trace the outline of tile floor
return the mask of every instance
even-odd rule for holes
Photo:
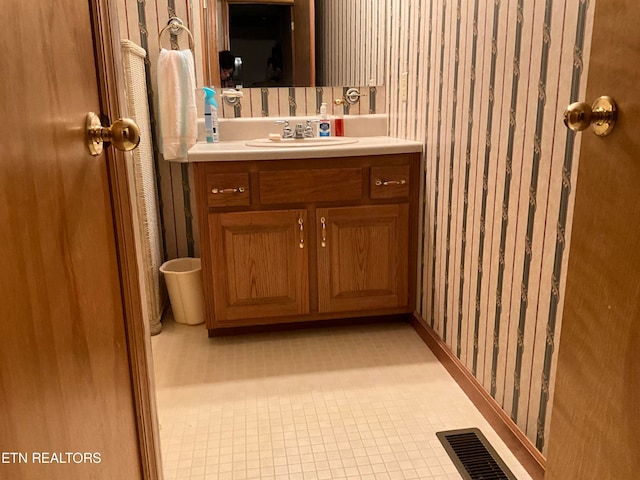
[[[163,332],[152,339],[164,471],[166,480],[215,480],[421,479],[461,479],[435,434],[437,431],[478,426],[519,480],[530,477],[418,336],[409,324],[382,324],[308,329],[284,332],[235,336],[210,339],[203,325],[191,326],[176,324],[169,318],[164,321]]]

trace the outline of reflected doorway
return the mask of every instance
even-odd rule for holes
[[[294,68],[292,25],[293,14],[291,5],[251,4],[229,4],[229,34],[230,50],[236,58],[236,66],[233,76],[235,84],[245,87],[272,86],[281,86],[292,85]]]

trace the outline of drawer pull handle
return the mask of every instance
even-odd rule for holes
[[[322,228],[321,235],[321,245],[324,249],[325,248],[327,244],[326,233],[326,221],[325,217],[321,217],[320,221],[321,221]]]
[[[377,179],[375,182],[375,186],[380,186],[402,185],[406,184],[406,180],[405,179],[397,180],[390,180],[386,181]]]
[[[240,187],[236,188],[213,188],[211,191],[212,194],[216,194],[235,193],[241,193],[245,192],[245,188],[243,187]]]
[[[300,236],[299,248],[302,249],[304,248],[304,225],[303,227],[304,222],[302,218],[299,218],[298,221],[299,226]]]

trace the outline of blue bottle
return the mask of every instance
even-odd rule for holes
[[[216,91],[208,87],[202,87],[205,94],[204,101],[204,115],[206,135],[206,139],[207,143],[215,143],[219,141],[218,126],[217,104],[215,97]]]

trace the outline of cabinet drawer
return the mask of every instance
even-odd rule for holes
[[[250,202],[249,173],[228,173],[220,174],[208,173],[206,177],[207,183],[207,198],[209,207],[238,206],[249,206]]]
[[[362,168],[342,168],[272,171],[263,171],[259,173],[260,183],[260,200],[262,204],[296,203],[307,202],[336,201],[345,201],[360,200],[362,193]]]
[[[402,165],[398,166],[389,166],[371,167],[370,178],[370,197],[376,199],[385,198],[408,197],[409,193],[409,181],[410,169],[409,165]]]

